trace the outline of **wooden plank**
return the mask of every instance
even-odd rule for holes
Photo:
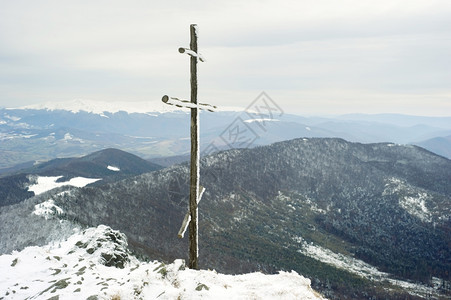
[[[183,238],[186,231],[188,227],[189,223],[191,219],[190,214],[190,212],[189,209],[185,216],[180,229],[178,233],[178,237],[181,238]],[[205,188],[201,186],[200,185],[200,190],[197,202],[199,203],[205,190]]]
[[[199,53],[197,53],[191,50],[186,48],[180,47],[179,50],[180,53],[185,53],[193,57],[195,57],[199,59],[199,61],[204,62],[206,61],[204,57]]]
[[[200,103],[194,104],[187,100],[181,99],[174,97],[170,97],[167,95],[163,95],[162,100],[163,102],[169,105],[173,105],[177,107],[184,108],[194,108],[198,107],[198,109],[205,110],[207,110],[211,112],[214,112],[217,108],[216,106],[204,103]]]

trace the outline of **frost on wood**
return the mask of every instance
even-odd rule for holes
[[[198,53],[195,52],[187,48],[180,47],[179,50],[180,53],[185,53],[191,56],[196,58],[200,60],[198,61],[204,62],[206,61],[202,54]]]
[[[176,98],[178,97],[171,97],[167,95],[165,95],[161,98],[163,102],[169,105],[173,105],[180,108],[197,108],[203,110],[207,110],[211,112],[212,112],[216,111],[217,107],[216,106],[204,103],[193,103],[187,100]]]
[[[190,55],[190,72],[191,96],[189,101],[167,96],[163,96],[162,101],[167,104],[179,107],[189,108],[191,111],[190,133],[191,139],[190,177],[189,217],[186,217],[178,235],[181,238],[186,230],[186,223],[189,227],[189,268],[194,269],[198,269],[198,213],[197,204],[199,201],[199,190],[200,164],[199,160],[200,156],[199,133],[199,109],[206,109],[212,111],[213,106],[207,104],[199,103],[197,97],[198,93],[197,72],[197,64],[198,60],[203,61],[202,57],[198,53],[198,29],[196,24],[190,24],[190,48],[179,48],[179,53],[186,53]]]
[[[180,229],[178,235],[179,238],[183,238],[186,231],[188,227],[188,225],[191,219],[190,213],[189,209],[185,216]],[[204,192],[205,192],[205,188],[201,186],[199,188],[199,194],[197,199],[197,203],[199,203],[201,199]]]

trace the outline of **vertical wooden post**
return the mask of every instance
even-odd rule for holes
[[[196,108],[191,108],[191,150],[190,173],[190,197],[189,204],[191,220],[189,226],[189,263],[188,267],[191,269],[198,269],[198,211],[197,206],[198,202],[197,200],[199,188],[199,160],[200,156],[199,151],[199,114],[197,104],[198,104],[197,95],[197,57],[191,56],[190,59],[190,70],[191,76],[190,80],[191,84],[191,103],[195,104]],[[197,41],[197,24],[190,24],[190,49],[196,54],[198,50]]]
[[[189,209],[187,214],[184,219],[178,235],[182,239],[188,225],[189,231],[189,260],[188,267],[192,269],[198,269],[198,204],[205,189],[199,186],[199,179],[200,175],[199,170],[199,161],[200,157],[199,146],[199,109],[214,111],[217,107],[213,105],[198,102],[197,97],[198,84],[197,83],[197,61],[205,62],[205,60],[201,54],[197,52],[198,48],[197,42],[198,36],[196,24],[190,24],[190,49],[184,48],[179,48],[179,52],[188,54],[190,57],[190,69],[191,97],[190,101],[164,95],[161,100],[167,104],[191,109],[191,148],[190,171],[190,186]]]

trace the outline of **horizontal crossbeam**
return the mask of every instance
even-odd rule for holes
[[[206,61],[202,54],[194,52],[193,50],[186,48],[181,47],[177,50],[181,53],[185,53],[191,56],[191,57],[195,57],[199,59],[199,61],[204,62]]]
[[[197,105],[187,100],[180,99],[175,97],[170,97],[167,95],[163,95],[162,100],[163,102],[169,105],[173,105],[177,107],[184,108],[198,108],[204,110],[206,110],[212,112],[216,111],[217,107],[216,106],[203,103],[198,103]]]

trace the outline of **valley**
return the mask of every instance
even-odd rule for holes
[[[56,158],[78,157],[108,148],[118,148],[146,159],[185,155],[189,153],[189,114],[185,111],[140,110],[125,106],[99,109],[94,103],[77,102],[59,106],[26,107],[22,108],[0,108],[0,176],[19,165],[31,165]],[[335,137],[362,143],[389,142],[400,144],[412,144],[419,145],[437,154],[450,158],[451,118],[443,117],[439,118],[396,115],[351,115],[316,117],[306,117],[279,112],[265,111],[259,112],[225,109],[216,113],[204,112],[200,113],[201,131],[201,150],[204,155],[220,150],[239,148],[247,148],[296,138],[325,137]],[[238,142],[232,131],[237,129],[243,134],[244,141]]]

